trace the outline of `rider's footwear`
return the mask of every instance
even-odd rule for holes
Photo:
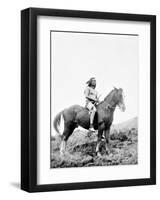
[[[95,132],[94,128],[89,128],[89,131]]]
[[[90,131],[95,132],[95,129],[94,129],[92,124],[91,123],[89,130]]]

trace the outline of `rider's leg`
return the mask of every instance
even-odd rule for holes
[[[94,131],[93,124],[94,119],[96,111],[96,109],[94,105],[93,105],[92,109],[90,111],[90,130],[93,131]]]

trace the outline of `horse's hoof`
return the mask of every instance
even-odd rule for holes
[[[101,157],[101,155],[98,151],[97,156],[97,157]]]

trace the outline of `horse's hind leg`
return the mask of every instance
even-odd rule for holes
[[[63,132],[62,138],[60,146],[60,153],[61,157],[63,157],[65,153],[67,141],[68,139],[68,131],[67,130]]]
[[[60,146],[60,155],[63,156],[65,152],[66,145],[66,141],[62,138],[62,140]]]
[[[63,135],[62,133],[62,138],[60,146],[60,155],[63,157],[65,153],[67,141],[69,137],[73,132],[73,131],[75,128],[75,126],[71,125],[73,126],[66,127],[64,130]]]

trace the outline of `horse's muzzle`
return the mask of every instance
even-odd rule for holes
[[[120,104],[119,107],[119,108],[123,113],[126,109],[126,108],[124,104]]]

